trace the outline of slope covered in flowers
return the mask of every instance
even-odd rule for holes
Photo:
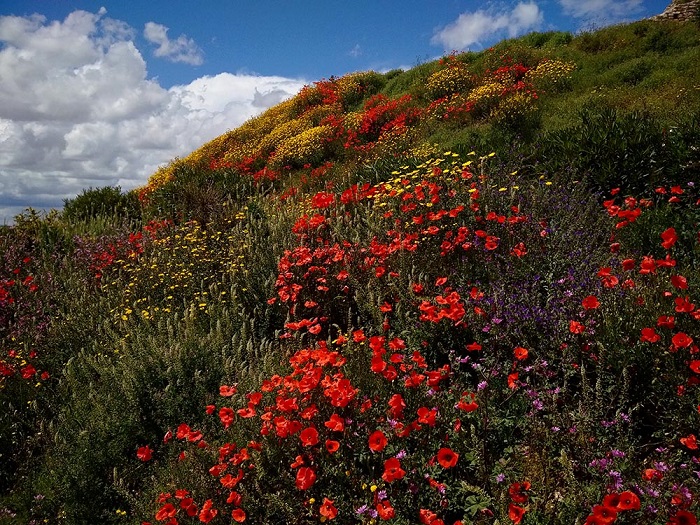
[[[88,192],[47,217],[28,212],[0,235],[0,523],[234,523],[608,524],[688,524],[697,523],[700,419],[700,193],[699,188],[700,82],[694,69],[681,67],[700,47],[696,26],[642,22],[589,34],[535,34],[477,54],[452,55],[406,72],[359,73],[317,82],[294,97],[158,171],[138,193]],[[675,100],[651,107],[663,75],[683,86]],[[594,102],[595,108],[566,116],[566,107]]]

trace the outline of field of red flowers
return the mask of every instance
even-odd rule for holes
[[[700,178],[700,96],[689,90],[679,103],[680,125],[617,103],[649,95],[628,83],[563,128],[549,127],[547,114],[557,105],[591,100],[589,81],[608,55],[592,44],[637,35],[635,52],[658,53],[658,31],[664,31],[667,70],[700,45],[697,27],[642,22],[591,34],[530,36],[477,54],[452,55],[406,72],[360,73],[322,81],[154,174],[149,183],[109,212],[99,192],[86,192],[54,214],[23,214],[0,237],[0,523],[102,523],[137,524],[234,523],[558,524],[695,524],[700,516]]]

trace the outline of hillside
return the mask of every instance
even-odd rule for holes
[[[28,211],[0,234],[0,523],[287,523],[560,524],[682,524],[697,523],[700,415],[700,32],[698,23],[648,20],[581,33],[534,33],[478,53],[453,54],[406,71],[360,72],[321,81],[158,171],[137,191],[122,194],[119,188],[88,189],[48,216]]]

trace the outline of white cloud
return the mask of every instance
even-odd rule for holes
[[[566,14],[578,18],[589,20],[598,20],[613,23],[628,18],[641,10],[643,4],[642,0],[558,0]]]
[[[433,44],[442,45],[445,50],[464,50],[485,40],[504,34],[511,38],[535,29],[542,23],[543,13],[535,2],[520,2],[511,11],[489,9],[466,13],[462,13],[454,22],[436,32],[431,40]]]
[[[154,53],[155,57],[161,57],[173,62],[181,62],[193,65],[201,65],[203,62],[203,52],[194,41],[184,35],[180,35],[176,40],[170,40],[167,35],[169,29],[165,26],[152,22],[145,23],[144,36],[149,42],[158,46]]]
[[[61,207],[64,199],[74,197],[85,188],[119,184],[125,190],[143,185],[158,166],[178,156],[183,156],[229,129],[233,129],[255,114],[297,93],[306,81],[282,77],[224,73],[200,78],[188,84],[165,89],[147,75],[146,63],[133,42],[134,32],[123,22],[106,18],[103,11],[95,14],[77,10],[64,20],[48,22],[44,17],[0,17],[0,77],[3,85],[0,91],[0,226],[27,207],[42,208]]]

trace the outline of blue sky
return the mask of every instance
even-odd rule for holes
[[[184,156],[198,146],[298,91],[306,83],[355,71],[409,68],[455,50],[480,50],[504,39],[534,31],[563,30],[574,32],[639,19],[663,12],[667,0],[532,0],[489,2],[450,0],[355,0],[351,1],[187,0],[82,1],[78,0],[17,0],[0,2],[0,225],[30,205],[38,209],[57,208],[84,188],[118,184],[124,190],[142,185],[156,168],[176,156]]]

